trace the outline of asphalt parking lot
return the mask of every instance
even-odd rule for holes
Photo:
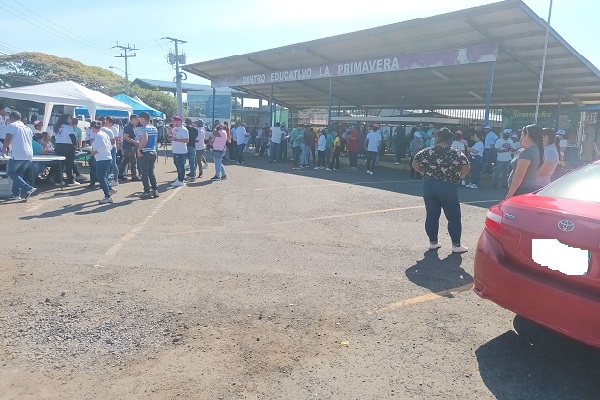
[[[0,399],[120,398],[125,399],[495,399],[597,399],[600,392],[600,352],[533,325],[472,293],[473,253],[451,255],[449,238],[442,222],[440,251],[428,253],[419,181],[410,180],[406,171],[382,167],[372,177],[361,171],[291,171],[291,164],[266,164],[266,160],[248,155],[246,166],[226,165],[228,181],[212,182],[213,164],[199,181],[177,189],[167,187],[175,179],[173,163],[160,157],[157,174],[161,189],[160,199],[139,201],[140,183],[119,184],[114,205],[98,205],[102,193],[81,187],[44,191],[25,203],[0,203],[2,223],[0,298]],[[464,244],[473,250],[483,226],[486,209],[504,197],[503,191],[461,189]]]

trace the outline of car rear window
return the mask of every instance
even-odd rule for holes
[[[595,163],[587,165],[552,183],[550,185],[538,192],[539,195],[551,197],[563,198],[586,201],[600,202],[600,164]]]

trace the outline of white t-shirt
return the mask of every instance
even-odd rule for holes
[[[283,132],[280,127],[272,127],[271,130],[271,141],[274,143],[281,143]]]
[[[8,124],[6,127],[6,134],[11,134],[12,137],[10,145],[11,155],[11,159],[18,160],[32,160],[33,154],[32,139],[33,141],[33,132],[20,121]]]
[[[111,141],[108,135],[105,131],[101,130],[98,134],[94,134],[95,138],[91,146],[93,151],[98,151],[98,154],[94,155],[96,161],[112,160],[111,150],[112,146]]]
[[[71,125],[68,125],[64,124],[59,128],[58,132],[55,132],[53,128],[52,130],[52,134],[55,138],[55,143],[58,144],[72,144],[72,141],[70,137],[71,134],[75,135],[75,133]]]
[[[485,140],[485,149],[489,149],[493,148],[495,143],[498,139],[499,138],[497,134],[495,132],[491,131],[486,135]]]
[[[176,127],[172,129],[173,138],[178,139],[189,139],[189,132],[186,127]],[[187,144],[182,142],[172,141],[172,154],[187,154]]]
[[[546,146],[544,150],[544,165],[548,164],[552,165],[551,174],[546,176],[538,175],[538,184],[544,186],[550,184],[552,175],[554,172],[560,160],[560,157],[555,145],[551,144]]]
[[[370,152],[378,152],[379,148],[382,138],[379,132],[377,131],[370,131],[367,135],[368,144],[367,147],[367,151]]]
[[[0,139],[4,140],[6,136],[6,131],[7,127],[6,122],[3,116],[0,115]]]
[[[112,130],[112,128],[106,127],[102,127],[101,130],[102,132],[106,133],[110,140],[115,140],[115,131]]]
[[[479,141],[481,142],[477,142],[472,146],[472,150],[474,150],[478,152],[477,154],[473,154],[473,151],[471,151],[471,155],[474,156],[483,157],[484,147],[484,146],[483,142]]]
[[[451,145],[451,148],[459,151],[463,153],[464,154],[466,150],[465,144],[460,141],[456,140],[454,140]]]
[[[241,126],[235,129],[236,135],[236,140],[238,145],[241,144],[247,144],[248,140],[247,132],[245,128]]]
[[[206,131],[204,127],[200,127],[202,128],[198,128],[198,135],[196,140],[195,149],[198,150],[205,150],[206,146],[204,142],[205,141]]]
[[[319,137],[318,142],[318,151],[325,151],[326,149],[327,141],[326,136],[327,135],[323,134]]]
[[[506,152],[497,152],[497,161],[502,162],[512,161],[512,157],[513,143],[509,140],[511,139],[506,140],[502,138],[496,139],[495,148],[498,149],[510,150]]]
[[[565,139],[561,139],[559,142],[559,147],[564,149],[565,148],[568,146],[568,141]]]
[[[95,138],[95,134],[94,133],[91,129],[92,128],[87,127],[85,133],[86,131],[86,140],[90,141],[91,144],[93,142]]]

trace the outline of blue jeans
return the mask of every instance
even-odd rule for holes
[[[177,178],[180,182],[184,182],[185,178],[185,162],[188,155],[189,154],[186,153],[182,154],[173,154],[173,158],[175,166],[177,170]]]
[[[507,186],[507,180],[510,164],[511,161],[496,161],[496,167],[494,172],[493,181],[493,186],[496,188],[499,182],[502,184],[502,188]]]
[[[243,152],[246,146],[246,144],[244,143],[237,145],[237,159],[238,163],[244,162]]]
[[[471,183],[474,184],[479,185],[482,169],[483,162],[483,158],[479,156],[473,156],[471,162]]]
[[[186,156],[188,160],[190,168],[190,172],[189,173],[191,177],[195,177],[196,171],[196,152],[195,147],[189,147],[188,145],[187,150],[187,154]]]
[[[110,197],[110,189],[107,177],[109,171],[112,167],[112,160],[103,160],[101,161],[96,161],[95,163],[96,179],[99,183],[104,193],[105,197]]]
[[[215,164],[215,176],[217,177],[221,177],[226,175],[224,167],[222,163],[222,160],[225,153],[224,151],[219,151],[213,150],[212,152],[214,164]]]
[[[26,195],[26,193],[32,189],[32,186],[27,183],[24,179],[25,174],[28,169],[32,167],[32,162],[29,160],[18,160],[10,159],[8,162],[7,170],[6,172],[8,177],[13,181],[12,192],[14,196]]]
[[[275,161],[277,160],[280,143],[276,143],[271,141],[270,146],[270,161]]]
[[[458,198],[458,186],[456,183],[429,178],[423,178],[423,194],[426,210],[426,214],[425,229],[431,243],[438,243],[439,221],[442,209],[448,221],[448,229],[453,245],[458,246],[460,244],[462,229],[460,204]]]
[[[113,146],[111,150],[112,161],[111,159],[110,162],[110,167],[108,172],[107,170],[107,177],[108,175],[110,170],[114,176],[114,180],[118,180],[119,171],[117,163],[117,150],[115,146]]]

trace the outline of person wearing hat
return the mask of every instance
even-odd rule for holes
[[[498,135],[494,132],[492,127],[486,124],[483,129],[484,131],[484,145],[483,162],[482,171],[490,175],[492,174],[493,164],[496,162],[495,157],[495,142],[499,139]]]
[[[35,134],[40,134],[44,132],[42,130],[43,126],[43,122],[38,120],[37,120],[33,122],[34,129],[33,130],[34,135]]]
[[[494,189],[497,189],[499,184],[501,184],[503,188],[507,188],[507,179],[512,158],[513,145],[510,140],[510,136],[512,133],[512,129],[504,129],[502,133],[502,137],[496,140],[494,148],[497,156],[496,167],[494,172],[492,185]]]
[[[177,170],[177,179],[172,182],[171,186],[176,187],[185,186],[185,164],[188,152],[187,148],[187,144],[189,141],[189,131],[182,124],[182,118],[179,116],[175,116],[171,118],[171,120],[173,127],[169,129],[169,135],[171,142],[172,153],[175,166]]]
[[[415,170],[412,166],[415,157],[424,147],[424,142],[422,136],[424,135],[419,131],[414,132],[414,136],[409,145],[409,152],[411,159],[411,169],[410,173],[411,179],[421,179],[420,173]]]

